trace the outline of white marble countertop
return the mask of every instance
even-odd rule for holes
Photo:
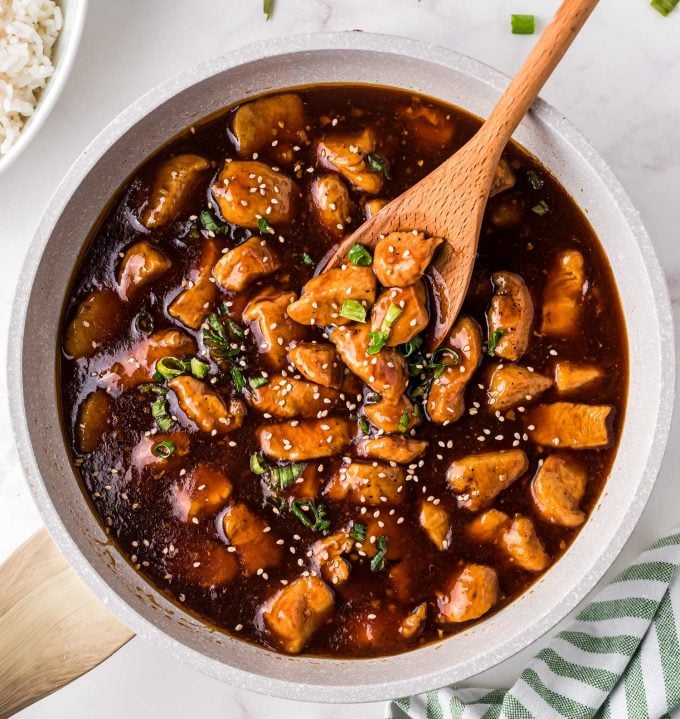
[[[23,156],[0,179],[0,242],[5,278],[0,284],[0,365],[6,367],[8,325],[12,295],[27,246],[45,205],[63,174],[86,145],[115,115],[148,88],[202,60],[252,41],[292,33],[357,29],[406,36],[448,46],[512,74],[530,48],[533,39],[509,34],[509,16],[511,12],[537,13],[539,30],[557,5],[557,0],[332,0],[277,0],[274,18],[266,23],[260,11],[262,0],[143,0],[91,0],[80,53],[68,84],[49,120]],[[676,315],[680,305],[680,10],[665,19],[648,7],[648,0],[604,0],[542,95],[571,119],[601,151],[629,192],[650,233],[668,280]],[[142,717],[146,719],[197,716],[206,711],[233,719],[266,715],[334,718],[382,717],[384,704],[333,706],[293,703],[238,690],[192,671],[136,639],[104,664],[23,713],[22,717]],[[41,524],[24,480],[11,436],[5,372],[3,368],[0,389],[0,562]],[[680,424],[676,417],[665,462],[656,488],[638,528],[614,568],[620,566],[660,534],[678,523],[676,467],[680,461]],[[539,643],[474,680],[490,687],[511,683]]]

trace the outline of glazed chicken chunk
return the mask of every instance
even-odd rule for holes
[[[404,394],[394,400],[382,399],[377,402],[364,404],[364,413],[368,420],[376,427],[386,433],[408,432],[422,422],[421,414],[415,404]]]
[[[427,617],[427,602],[422,602],[410,613],[402,620],[399,626],[399,633],[406,639],[410,639],[417,636],[421,633],[425,621]]]
[[[129,299],[138,291],[152,283],[167,273],[171,266],[171,262],[161,251],[148,241],[144,240],[131,245],[124,255],[118,270],[117,278],[119,293],[123,299]]]
[[[335,586],[343,584],[349,579],[351,564],[343,555],[348,554],[352,548],[354,542],[346,532],[340,532],[317,540],[312,546],[312,560],[316,569],[326,581]]]
[[[417,104],[399,108],[397,112],[398,117],[403,120],[407,127],[409,139],[413,140],[418,147],[428,149],[434,146],[442,146],[448,144],[453,138],[455,126],[451,115],[439,109],[425,105]]]
[[[320,223],[328,230],[330,234],[338,238],[342,236],[346,230],[346,226],[351,222],[351,204],[348,190],[342,180],[337,174],[330,173],[316,177],[311,184],[310,193],[312,207]]]
[[[170,499],[174,515],[178,517],[181,521],[194,523],[198,520],[214,514],[226,505],[232,493],[232,484],[228,477],[220,470],[208,464],[200,463],[189,473],[183,476],[177,484],[172,487]]]
[[[217,300],[218,291],[211,277],[213,266],[220,256],[219,245],[214,240],[208,239],[204,244],[197,267],[193,268],[183,284],[184,288],[173,300],[168,307],[168,313],[187,327],[195,330],[199,328],[206,318]]]
[[[165,556],[165,568],[168,575],[176,581],[185,582],[207,589],[218,586],[223,586],[234,580],[239,574],[238,560],[220,543],[207,539],[192,538],[183,541]]]
[[[608,420],[613,408],[609,405],[593,405],[565,402],[558,402],[536,406],[527,413],[527,431],[531,440],[537,444],[548,447],[579,449],[590,449],[607,446],[609,442]]]
[[[101,389],[97,389],[86,397],[79,407],[76,431],[77,441],[79,450],[84,453],[91,453],[97,448],[103,436],[111,428],[111,416],[112,404],[107,392]]]
[[[258,229],[259,221],[263,218],[272,226],[290,224],[295,217],[300,201],[301,194],[295,182],[286,175],[274,170],[264,163],[255,161],[226,161],[212,188],[212,195],[225,221],[250,229]]]
[[[367,199],[363,206],[364,210],[364,215],[365,219],[369,219],[375,215],[381,210],[388,204],[388,200],[380,198],[370,198],[372,199]]]
[[[247,398],[248,404],[259,411],[277,418],[312,417],[333,407],[339,395],[338,391],[322,387],[313,383],[280,374],[271,375],[266,384],[249,391]]]
[[[240,292],[259,279],[277,272],[281,267],[280,259],[267,240],[260,237],[255,236],[225,253],[213,267],[213,275],[218,285],[226,291]]]
[[[449,513],[439,504],[432,500],[423,500],[420,504],[419,521],[420,525],[434,545],[440,550],[445,550],[450,546],[451,540],[451,519]]]
[[[327,489],[327,493],[330,498],[336,501],[346,499],[355,504],[361,504],[369,506],[379,506],[383,504],[400,504],[404,498],[402,492],[406,480],[404,471],[401,467],[384,464],[375,461],[371,463],[355,462],[340,467]]]
[[[184,432],[170,432],[168,433],[157,433],[153,435],[143,435],[131,451],[131,466],[136,473],[141,474],[148,468],[153,476],[159,477],[170,471],[178,469],[183,462],[183,458],[188,455],[191,447],[189,436]],[[159,446],[171,446],[173,451],[169,454],[165,452],[158,452]]]
[[[97,352],[100,346],[114,337],[120,329],[123,313],[122,302],[115,293],[109,290],[92,290],[79,305],[75,315],[67,327],[64,340],[64,351],[74,359],[90,357]]]
[[[263,453],[273,459],[289,461],[300,461],[336,455],[351,443],[356,429],[355,423],[342,417],[328,417],[321,419],[261,424],[255,432]]]
[[[317,342],[299,342],[288,352],[288,359],[303,377],[310,381],[327,388],[340,389],[342,385],[343,365],[333,344]]]
[[[495,291],[487,315],[489,330],[489,345],[495,355],[514,362],[524,355],[528,348],[534,313],[532,297],[524,281],[518,274],[507,272],[498,272],[493,275]]]
[[[585,274],[585,263],[582,254],[576,250],[567,250],[558,254],[546,282],[543,299],[541,332],[546,335],[558,337],[572,337],[579,327],[584,301],[588,286]]]
[[[540,466],[531,483],[531,494],[536,510],[542,519],[550,523],[565,527],[572,528],[580,526],[586,519],[585,513],[578,508],[585,494],[588,480],[587,474],[583,466],[571,457],[559,455],[549,455]]]
[[[263,531],[268,524],[243,503],[236,503],[229,506],[223,518],[223,524],[224,532],[231,546],[235,548],[244,574],[251,577],[260,570],[277,566],[282,562],[283,548],[277,542],[277,537],[272,533]]]
[[[516,364],[498,364],[492,371],[487,390],[487,402],[490,412],[504,412],[519,404],[533,400],[552,386],[553,380],[527,368]]]
[[[243,312],[243,319],[251,324],[251,329],[256,342],[259,355],[274,369],[281,370],[288,366],[287,356],[289,351],[304,335],[304,329],[290,319],[287,309],[295,298],[295,293],[270,287],[262,291],[248,303]]]
[[[405,359],[398,351],[391,348],[384,348],[372,355],[367,354],[370,341],[369,335],[370,329],[367,323],[355,324],[345,327],[336,327],[331,333],[330,339],[335,345],[342,360],[352,372],[386,400],[391,401],[398,399],[405,390],[408,379],[408,373]]]
[[[566,394],[590,385],[603,377],[603,371],[599,366],[588,363],[580,363],[568,361],[560,361],[555,363],[554,370],[555,384],[558,391],[562,394]]]
[[[354,133],[343,135],[327,135],[317,144],[317,162],[324,168],[338,172],[357,189],[368,194],[378,194],[383,186],[383,174],[371,168],[371,160],[376,150],[376,140],[374,131],[370,127]]]
[[[431,261],[438,247],[445,241],[440,237],[430,237],[426,238],[424,232],[412,232],[393,232],[378,241],[374,250],[373,269],[380,283],[386,287],[408,287],[421,279]]]
[[[198,190],[202,180],[207,176],[207,172],[210,168],[210,164],[205,158],[192,154],[181,154],[168,159],[158,167],[148,200],[141,213],[140,220],[143,225],[150,229],[163,227],[179,217],[184,210],[189,200]]]
[[[357,454],[362,457],[381,460],[401,464],[410,464],[424,453],[428,445],[427,441],[414,439],[401,434],[385,435],[378,437],[361,439],[356,445]]]
[[[469,455],[451,463],[447,471],[447,480],[456,494],[459,507],[475,512],[488,507],[496,496],[526,472],[529,465],[527,457],[523,450],[514,449],[485,452]]]
[[[232,129],[240,155],[246,156],[270,146],[276,146],[282,143],[302,143],[306,138],[305,127],[306,123],[303,103],[299,95],[291,93],[283,93],[274,96],[260,98],[240,106],[234,116]]]
[[[419,281],[405,288],[395,288],[384,290],[380,295],[373,306],[371,316],[371,331],[388,333],[385,345],[389,347],[394,347],[409,341],[427,327],[429,320],[426,291],[423,281]],[[389,311],[399,314],[395,320],[389,325]]]
[[[326,583],[318,577],[311,576],[299,578],[277,592],[273,598],[265,605],[263,616],[265,624],[284,652],[296,654],[302,650],[317,629],[330,619],[334,608],[334,600],[333,593]]]
[[[465,622],[479,618],[491,609],[500,599],[500,589],[496,572],[488,566],[476,564],[466,564],[456,572],[446,587],[444,592],[437,593],[438,614],[437,621],[443,624]]]
[[[452,329],[444,345],[445,350],[440,350],[442,363],[448,364],[438,376],[434,377],[427,395],[427,412],[431,421],[442,424],[459,421],[465,410],[464,396],[467,385],[480,363],[482,356],[482,334],[478,323],[470,317],[462,316]]]
[[[515,176],[509,164],[505,159],[501,159],[494,173],[494,177],[489,196],[491,197],[513,187],[516,182]]]
[[[344,301],[357,301],[368,309],[374,304],[376,293],[376,280],[371,268],[349,264],[338,268],[330,270],[309,280],[304,286],[300,299],[290,305],[288,311],[291,318],[300,324],[325,326],[330,325],[347,325],[351,320],[340,315]]]
[[[196,378],[186,375],[180,375],[169,381],[168,385],[175,393],[179,406],[185,414],[201,431],[213,435],[224,435],[241,427],[245,414],[245,408],[242,402],[236,399],[226,400],[215,390]]]

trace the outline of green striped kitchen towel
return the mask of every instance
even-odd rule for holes
[[[386,713],[388,719],[588,719],[659,719],[680,715],[680,648],[678,630],[680,615],[680,578],[676,570],[680,564],[680,535],[678,531],[656,542],[582,610],[565,630],[558,633],[550,644],[536,655],[511,688],[494,690],[454,686],[391,702]]]

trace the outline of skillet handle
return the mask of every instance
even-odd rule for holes
[[[10,716],[92,669],[132,638],[133,633],[109,612],[77,575],[52,540],[47,530],[42,528],[16,550],[0,568],[0,719]]]

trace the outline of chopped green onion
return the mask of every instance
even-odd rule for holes
[[[460,357],[457,352],[450,348],[440,348],[433,353],[427,366],[430,369],[434,369],[434,379],[439,378],[448,367],[458,365],[460,361]],[[438,356],[449,356],[451,361],[438,361]]]
[[[360,431],[364,434],[368,434],[370,430],[370,426],[368,421],[363,417],[358,420],[359,424]]]
[[[370,153],[365,156],[371,171],[383,174],[387,181],[391,179],[390,169],[388,161],[380,155],[376,153]]]
[[[540,216],[543,216],[549,212],[550,208],[548,204],[542,199],[538,204],[531,208],[534,213]]]
[[[230,372],[234,385],[236,392],[241,392],[245,388],[246,384],[244,376],[242,371],[237,365],[232,365],[230,368]]]
[[[512,14],[511,17],[511,29],[513,34],[533,34],[535,30],[535,20],[534,15]]]
[[[269,231],[270,227],[268,222],[266,218],[262,217],[260,217],[257,223],[260,233],[266,233]]]
[[[388,309],[383,321],[381,328],[383,330],[391,328],[391,327],[399,316],[402,314],[402,309],[397,305],[391,304]]]
[[[269,381],[267,377],[261,376],[257,377],[253,377],[249,378],[248,383],[252,389],[256,389],[262,386],[267,385]]]
[[[372,572],[382,571],[385,567],[385,560],[388,546],[388,540],[387,536],[383,534],[378,537],[376,541],[376,546],[377,552],[371,560],[370,567]]]
[[[135,330],[140,334],[149,335],[153,332],[154,326],[153,318],[149,312],[143,309],[135,318],[134,323]]]
[[[364,323],[366,320],[366,308],[359,301],[350,299],[344,300],[339,314],[343,317],[357,322]]]
[[[167,431],[171,428],[173,421],[169,414],[167,401],[164,396],[159,396],[151,405],[151,413],[158,427],[163,431]]]
[[[404,344],[399,348],[404,357],[408,358],[409,357],[419,350],[423,343],[423,338],[419,335],[408,342]]]
[[[359,542],[364,542],[366,538],[366,534],[367,528],[364,524],[354,521],[353,522],[351,529],[349,533],[349,537]]]
[[[187,363],[181,359],[171,356],[167,356],[158,360],[156,364],[156,371],[161,374],[165,380],[170,380],[186,372],[187,370]]]
[[[302,260],[305,265],[312,266],[314,265],[314,261],[312,257],[306,252],[304,252],[302,256]]]
[[[313,531],[318,531],[326,535],[330,527],[330,521],[326,515],[326,507],[322,504],[316,505],[314,501],[305,499],[303,500],[293,500],[290,505],[291,511],[303,525]],[[308,517],[311,512],[312,518]]]
[[[261,455],[256,453],[251,455],[250,460],[250,471],[257,475],[262,475],[266,474],[270,469]]]
[[[219,225],[208,210],[205,210],[200,213],[200,221],[202,226],[206,231],[214,233],[215,235],[220,234],[227,234],[229,231],[229,225]]]
[[[301,476],[306,466],[306,463],[293,463],[271,468],[271,479],[275,489],[279,490],[283,490],[289,487],[297,479]]]
[[[154,456],[164,459],[172,455],[175,450],[175,444],[170,440],[165,440],[157,442],[152,445],[151,451]]]
[[[397,429],[401,432],[405,432],[408,428],[411,421],[411,417],[410,413],[406,410],[404,410],[401,416],[397,425]]]
[[[363,244],[355,244],[350,249],[347,256],[350,261],[355,265],[360,266],[370,266],[372,263],[372,256]]]
[[[162,385],[155,383],[145,383],[138,386],[137,389],[143,393],[148,394],[152,393],[160,395],[166,395],[168,391],[168,388]]]
[[[656,10],[664,16],[669,15],[676,7],[680,1],[680,0],[651,0],[650,6]]]
[[[203,361],[195,357],[190,360],[189,367],[191,374],[198,379],[202,379],[206,377],[210,370],[210,365],[206,362]]]
[[[383,348],[389,338],[389,332],[385,332],[381,331],[369,331],[369,344],[366,353],[369,355],[375,355]]]
[[[490,356],[495,356],[495,352],[497,345],[505,334],[505,330],[499,329],[492,332],[489,338],[487,345],[487,354]]]
[[[263,13],[265,14],[267,22],[271,17],[273,12],[274,0],[263,0]]]
[[[227,317],[226,322],[229,334],[233,337],[240,339],[244,337],[246,333],[244,328],[235,321]]]
[[[232,336],[236,327],[243,337],[244,331],[239,325],[231,320],[227,319],[230,335],[217,314],[212,313],[208,315],[206,322],[208,326],[203,328],[203,341],[215,361],[219,363],[233,357],[239,353],[239,349]]]
[[[544,181],[535,171],[531,170],[527,173],[528,180],[531,186],[534,190],[540,190],[544,185]]]

